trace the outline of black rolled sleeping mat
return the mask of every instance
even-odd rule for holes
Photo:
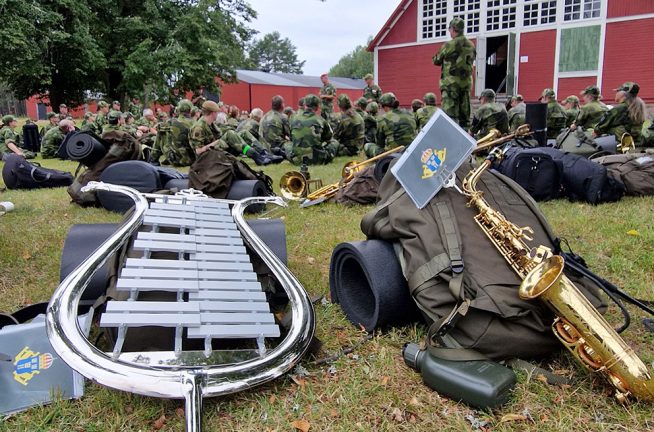
[[[264,183],[259,180],[234,180],[226,197],[228,200],[241,200],[249,197],[268,196]],[[257,205],[252,205],[246,208],[246,213],[257,213],[261,212],[265,209],[265,205],[255,204]]]
[[[66,151],[69,158],[74,161],[78,161],[86,166],[92,166],[104,157],[108,153],[108,148],[100,141],[90,134],[81,132],[76,132],[66,139]]]
[[[382,180],[388,171],[392,162],[400,157],[400,153],[396,153],[387,156],[383,158],[376,163],[374,167],[373,175],[376,180],[381,183]]]
[[[72,226],[67,235],[64,244],[61,257],[60,270],[60,282],[78,266],[83,261],[87,258],[116,231],[118,224],[77,224]],[[81,298],[83,300],[95,300],[106,293],[109,272],[109,268],[106,262],[94,275],[91,279]]]
[[[341,243],[333,251],[330,266],[330,294],[333,303],[339,303],[348,320],[356,326],[362,325],[368,331],[394,325],[401,325],[422,319],[420,313],[411,296],[405,279],[391,243],[381,240],[362,241]]]
[[[288,264],[287,257],[286,235],[284,222],[280,219],[247,219],[246,221],[250,227],[254,230],[257,235],[286,266]]]

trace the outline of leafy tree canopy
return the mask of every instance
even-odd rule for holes
[[[266,72],[271,72],[292,73],[301,74],[305,61],[299,61],[296,52],[296,48],[292,43],[289,38],[282,39],[280,33],[276,31],[265,35],[262,39],[255,40],[249,50],[248,67]]]
[[[123,99],[126,94],[141,95],[146,87],[156,94],[167,94],[168,87],[174,85],[182,90],[191,90],[202,86],[213,91],[217,90],[216,76],[228,82],[235,78],[235,67],[245,61],[243,52],[254,32],[248,25],[257,13],[243,0],[18,0],[0,0],[0,15],[4,17],[0,32],[4,47],[0,52],[0,80],[5,81],[18,97],[25,98],[35,94],[49,94],[51,105],[56,107],[61,101],[74,105],[83,102],[87,91],[100,92],[113,99]]]
[[[361,78],[369,73],[373,73],[373,54],[367,51],[367,47],[373,39],[369,37],[368,42],[364,45],[359,45],[351,52],[340,58],[337,64],[332,67],[329,71],[329,75],[345,77]]]

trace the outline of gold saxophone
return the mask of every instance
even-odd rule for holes
[[[463,180],[463,193],[470,198],[469,206],[475,205],[480,212],[474,217],[477,223],[523,281],[519,290],[520,297],[525,300],[538,298],[546,304],[556,315],[552,328],[556,336],[584,367],[593,372],[600,372],[616,389],[615,396],[617,400],[624,403],[630,395],[645,401],[654,400],[654,380],[647,367],[580,291],[563,273],[564,261],[562,257],[554,254],[550,248],[542,245],[532,249],[524,242],[533,240],[531,227],[519,227],[509,221],[498,211],[490,207],[483,197],[483,192],[476,190],[476,184],[482,173],[488,169],[494,158],[502,157],[503,152],[497,148],[478,168],[472,170]]]

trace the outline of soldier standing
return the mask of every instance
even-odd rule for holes
[[[386,150],[401,146],[408,146],[412,142],[416,135],[416,124],[413,114],[399,109],[399,103],[393,93],[384,93],[380,99],[381,105],[385,113],[382,118],[378,120],[378,126],[376,143],[366,143],[364,147],[365,154],[369,158],[376,156]]]
[[[441,68],[440,86],[443,110],[464,129],[468,129],[470,122],[470,94],[472,83],[472,68],[476,55],[475,47],[464,35],[464,21],[460,18],[455,18],[450,22],[448,30],[452,39],[445,43],[433,58],[433,63]]]
[[[580,111],[579,104],[579,98],[574,95],[569,95],[563,102],[563,106],[565,110],[566,116],[566,126],[571,126],[576,120],[578,116]]]
[[[566,114],[562,106],[558,104],[555,98],[555,94],[554,90],[550,88],[547,88],[543,90],[540,101],[547,104],[547,116],[546,120],[547,130],[547,139],[556,139],[562,129],[566,127]]]
[[[367,102],[378,102],[382,94],[381,88],[376,84],[374,84],[374,76],[370,73],[365,75],[364,79],[367,85],[363,91],[363,98],[365,98]]]
[[[523,96],[518,94],[511,98],[511,107],[508,112],[509,128],[510,132],[515,132],[518,127],[526,123],[526,107]]]
[[[486,89],[482,91],[479,99],[481,104],[474,116],[470,132],[477,140],[487,135],[493,129],[497,129],[503,134],[508,133],[509,128],[508,119],[508,115],[504,106],[495,102],[496,93],[491,89]]]
[[[340,120],[334,134],[334,138],[339,144],[337,155],[342,156],[356,156],[362,148],[364,143],[364,120],[352,107],[349,97],[345,94],[342,94],[337,97],[339,109],[341,109]]]
[[[416,113],[416,125],[418,131],[422,129],[433,115],[436,111],[436,96],[433,92],[429,92],[424,95],[423,99],[425,104],[425,106],[419,109]]]
[[[581,93],[585,103],[580,109],[580,112],[576,122],[570,127],[574,128],[577,126],[585,130],[588,129],[592,129],[600,120],[608,110],[608,108],[605,104],[601,102],[601,97],[599,89],[597,86],[587,86]]]
[[[321,102],[320,105],[321,115],[325,120],[330,121],[330,116],[333,111],[333,100],[336,95],[336,90],[334,86],[329,82],[329,76],[325,73],[320,76],[323,86],[320,90],[320,98]],[[306,97],[305,102],[306,104]]]
[[[292,118],[291,129],[292,143],[286,144],[285,151],[288,159],[294,164],[299,165],[303,163],[312,164],[326,164],[332,161],[337,151],[337,144],[331,140],[333,133],[329,122],[315,114],[320,104],[320,99],[315,94],[309,94],[304,98],[306,109]]]

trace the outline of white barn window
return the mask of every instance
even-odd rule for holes
[[[454,0],[454,16],[463,19],[465,23],[465,33],[478,33],[480,30],[480,16],[481,0]]]
[[[487,0],[487,18],[486,27],[487,31],[516,28],[516,6],[517,0]]]
[[[564,21],[571,21],[584,19],[599,18],[601,9],[601,0],[565,0],[564,7]]]
[[[551,24],[556,22],[556,18],[557,0],[525,0],[523,22],[523,26],[531,26],[547,24]]]
[[[428,39],[442,37],[446,35],[447,27],[446,16],[447,0],[423,0],[422,5],[422,22],[421,31],[423,39]]]

